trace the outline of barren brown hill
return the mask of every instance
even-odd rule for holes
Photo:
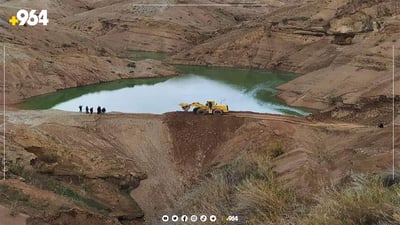
[[[389,202],[399,194],[398,189],[384,187],[380,179],[372,187],[378,193],[372,198],[355,196],[337,203],[335,199],[353,192],[340,188],[352,186],[349,181],[356,176],[382,174],[392,170],[392,110],[392,100],[395,104],[396,134],[399,127],[399,97],[391,98],[392,45],[399,52],[400,22],[399,1],[366,0],[272,0],[253,1],[261,4],[230,7],[200,6],[181,6],[186,3],[199,4],[225,3],[219,0],[207,1],[161,0],[157,1],[95,0],[53,1],[49,0],[0,1],[0,40],[6,47],[6,104],[18,103],[29,97],[71,87],[128,78],[173,76],[178,74],[172,64],[192,64],[281,70],[300,74],[297,78],[279,87],[282,97],[289,105],[313,108],[321,111],[305,118],[240,112],[234,112],[220,117],[204,116],[175,112],[162,115],[124,114],[89,115],[51,110],[35,111],[17,109],[7,106],[5,131],[7,160],[7,180],[0,182],[0,214],[16,215],[14,223],[35,225],[50,224],[159,224],[161,214],[194,209],[223,214],[222,208],[233,206],[247,219],[263,208],[260,221],[270,224],[345,224],[362,221],[366,224],[400,224],[400,207]],[[50,24],[46,27],[11,27],[6,20],[20,8],[49,9]],[[130,50],[168,53],[171,57],[164,61],[148,60],[133,61],[128,58]],[[321,223],[314,217],[321,215],[331,218],[343,211],[345,223]],[[395,136],[395,148],[400,144],[399,136]],[[249,224],[262,224],[256,220],[248,219]],[[382,130],[376,127],[376,123],[384,123]],[[372,185],[366,186],[355,190],[368,190]],[[395,65],[399,66],[400,60],[396,55]],[[331,214],[319,213],[327,209]],[[395,85],[400,85],[397,75]]]
[[[155,72],[145,75],[131,67],[127,67],[128,61],[118,58],[128,56],[129,50],[138,50],[164,52],[175,54],[168,62],[175,63],[247,67],[288,71],[305,75],[280,87],[282,98],[290,105],[321,109],[329,107],[332,99],[341,98],[344,103],[354,104],[362,97],[366,97],[391,94],[392,45],[398,50],[399,28],[399,6],[397,1],[357,1],[353,0],[331,1],[253,1],[264,5],[233,7],[195,6],[183,6],[178,4],[202,4],[221,3],[217,1],[152,1],[145,4],[156,4],[148,7],[140,1],[70,1],[66,2],[38,1],[14,1],[1,3],[1,18],[9,18],[20,7],[48,8],[51,21],[48,27],[22,28],[9,26],[6,20],[2,20],[2,41],[6,44],[7,54],[6,60],[9,77],[6,91],[9,103],[16,103],[28,97],[54,91],[60,89],[110,80],[148,76],[167,76],[175,74],[170,68],[162,68]],[[151,65],[147,68],[161,67],[159,65]],[[395,60],[397,66],[399,61],[397,56]]]
[[[1,29],[0,39],[6,46],[6,70],[7,78],[6,91],[8,104],[13,104],[32,96],[53,92],[60,89],[119,79],[158,76],[171,76],[177,74],[172,68],[160,63],[138,63],[136,68],[128,67],[130,60],[119,58],[128,56],[130,50],[152,51],[176,53],[193,46],[206,40],[214,33],[222,29],[227,29],[239,23],[242,17],[250,17],[254,9],[232,10],[228,8],[202,7],[144,6],[142,1],[70,1],[66,2],[42,1],[22,1],[15,0],[0,3]],[[12,27],[5,18],[10,18],[20,8],[48,9],[50,22],[47,27],[38,26],[34,27]],[[153,1],[145,4],[175,3],[175,1]]]
[[[381,95],[391,95],[392,47],[395,46],[395,52],[399,51],[398,41],[400,37],[399,28],[399,5],[397,1],[371,1],[367,3],[360,1],[312,1],[307,4],[290,6],[284,6],[270,13],[261,15],[260,18],[244,22],[231,31],[213,37],[192,49],[180,53],[174,56],[171,61],[175,63],[247,67],[288,71],[304,74],[300,77],[278,88],[282,91],[281,97],[290,105],[321,109],[327,108],[330,104],[332,98],[339,97],[346,103],[354,104],[362,97],[367,97]],[[396,55],[395,64],[399,66],[399,59]],[[398,77],[395,86],[399,85]],[[397,88],[396,95],[400,94]]]

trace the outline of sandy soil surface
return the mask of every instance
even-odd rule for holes
[[[10,215],[11,213],[10,209],[0,206],[0,219],[1,217],[0,224],[3,225],[24,225],[26,224],[26,220],[28,217],[27,215],[21,214],[14,216]]]

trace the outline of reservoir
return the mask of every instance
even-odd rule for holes
[[[152,78],[128,80],[123,80],[62,90],[52,93],[31,98],[22,104],[22,108],[33,109],[56,109],[68,111],[78,111],[78,105],[93,107],[96,111],[97,106],[105,107],[108,111],[131,113],[149,113],[160,114],[173,111],[180,111],[179,103],[186,103],[197,102],[204,103],[208,100],[214,100],[218,103],[227,104],[232,111],[247,111],[277,114],[303,115],[308,114],[303,110],[287,106],[276,96],[278,91],[274,88],[296,77],[292,74],[244,69],[197,66],[175,66],[182,72],[180,76],[169,78]]]

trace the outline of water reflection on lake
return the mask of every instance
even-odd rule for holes
[[[98,84],[104,86],[103,88],[96,85],[78,88],[69,89],[44,96],[33,98],[25,103],[29,108],[34,108],[38,104],[43,104],[43,101],[51,101],[50,105],[44,104],[48,107],[41,108],[50,108],[71,111],[77,111],[79,105],[92,107],[103,106],[107,108],[107,111],[114,111],[132,113],[154,113],[159,114],[171,111],[181,110],[177,104],[184,102],[189,103],[195,101],[204,102],[207,100],[215,100],[219,103],[229,104],[230,110],[236,111],[249,111],[267,113],[302,115],[307,114],[302,110],[286,106],[275,96],[277,92],[275,87],[288,81],[294,77],[292,74],[280,74],[271,72],[225,68],[206,67],[196,66],[178,66],[184,75],[168,79],[154,79],[119,81],[118,85],[112,83],[106,84]],[[80,94],[76,96],[78,91]]]

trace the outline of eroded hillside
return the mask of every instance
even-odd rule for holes
[[[280,96],[290,105],[321,109],[329,107],[333,98],[338,97],[342,98],[345,103],[355,104],[362,97],[368,97],[382,95],[391,95],[392,46],[394,45],[396,53],[399,49],[399,6],[397,1],[313,1],[306,4],[285,6],[270,13],[262,14],[256,19],[243,22],[234,29],[215,36],[194,48],[182,52],[172,57],[172,62],[193,64],[248,67],[288,71],[299,73],[304,75],[278,88],[283,92]],[[395,61],[396,67],[400,61],[396,55]],[[399,84],[396,78],[396,86]]]
[[[5,125],[7,180],[0,182],[0,215],[17,224],[41,225],[46,224],[159,224],[161,214],[206,212],[226,216],[229,210],[237,212],[252,225],[267,221],[271,224],[347,224],[361,221],[372,224],[399,224],[400,210],[393,197],[399,195],[398,187],[388,188],[378,179],[363,181],[365,189],[352,189],[354,177],[389,172],[392,165],[392,104],[394,100],[396,134],[399,126],[399,89],[392,98],[392,46],[399,52],[399,1],[329,0],[290,0],[256,1],[263,6],[218,7],[212,6],[174,6],[165,4],[203,4],[224,3],[218,0],[206,1],[162,0],[158,1],[96,0],[52,1],[48,0],[0,1],[0,40],[6,47],[6,98],[7,108]],[[173,112],[162,115],[120,114],[90,115],[50,110],[21,110],[9,105],[18,103],[29,97],[71,87],[128,78],[174,76],[179,74],[171,64],[191,64],[280,70],[299,73],[297,78],[279,87],[282,97],[288,104],[322,110],[305,118],[238,112],[218,117]],[[6,20],[22,7],[48,9],[51,21],[48,27],[11,27]],[[149,51],[169,53],[166,60],[131,60],[130,51]],[[395,136],[395,147],[399,147],[400,139]],[[400,61],[397,55],[394,60],[397,67]],[[257,213],[259,208],[271,214]],[[326,211],[325,218],[317,217]],[[397,75],[395,85],[400,83]],[[384,128],[376,127],[381,122]],[[337,222],[336,217],[345,221]]]
[[[158,221],[163,212],[168,212],[182,205],[184,201],[180,201],[182,193],[188,192],[209,172],[230,161],[249,154],[261,154],[268,156],[275,172],[281,180],[285,180],[287,187],[295,188],[299,194],[309,196],[325,185],[337,185],[349,174],[388,172],[391,158],[390,128],[382,129],[356,124],[312,122],[305,119],[249,113],[234,113],[220,118],[211,116],[200,117],[189,113],[171,113],[160,116],[148,115],[108,115],[94,116],[56,111],[16,111],[7,113],[7,162],[9,179],[1,182],[1,188],[7,196],[1,203],[6,205],[17,204],[18,211],[29,215],[28,224],[40,224],[36,221],[61,221],[66,218],[75,218],[77,222],[81,216],[86,217],[93,214],[96,218],[108,218],[97,224],[133,224],[147,222],[154,224]],[[280,148],[280,152],[276,152],[276,145]]]
[[[67,2],[39,1],[12,1],[2,2],[0,9],[2,34],[1,39],[6,45],[7,74],[12,74],[7,81],[7,103],[16,103],[28,97],[46,93],[65,88],[119,79],[155,76],[173,76],[177,73],[166,64],[150,62],[133,66],[132,60],[127,59],[130,51],[151,51],[168,53],[172,55],[166,62],[175,63],[238,67],[246,67],[293,72],[304,75],[280,87],[281,96],[289,105],[320,109],[325,109],[331,106],[332,100],[340,98],[344,103],[353,104],[357,103],[361,97],[367,97],[391,94],[392,45],[398,52],[399,26],[399,4],[396,0],[390,1],[327,0],[319,1],[252,1],[262,5],[233,7],[199,6],[195,4],[206,4],[221,3],[217,1],[155,1],[146,3],[156,5],[146,6],[140,1],[71,1]],[[48,27],[11,27],[4,18],[9,18],[20,7],[48,8],[51,21]],[[395,62],[397,66],[399,61],[397,56]],[[181,6],[186,3],[192,6]]]

